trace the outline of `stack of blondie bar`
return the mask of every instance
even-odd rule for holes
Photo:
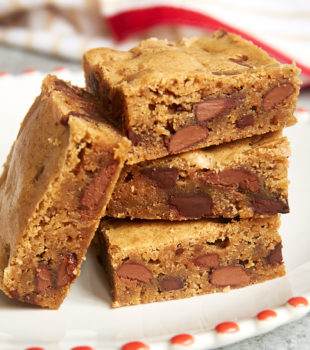
[[[289,212],[287,170],[290,151],[288,141],[281,133],[283,128],[296,122],[293,114],[299,90],[296,65],[282,65],[252,44],[235,35],[219,30],[212,38],[186,39],[177,44],[155,39],[145,40],[127,53],[100,47],[85,53],[84,62],[87,91],[49,75],[44,79],[41,92],[28,112],[6,162],[0,181],[0,288],[11,298],[53,309],[58,308],[78,275],[88,247],[96,231],[101,260],[113,286],[113,307],[181,298],[246,286],[281,276],[285,273],[281,254],[282,244],[278,231],[280,223],[279,213]]]
[[[98,234],[102,260],[113,289],[113,307],[180,298],[246,286],[284,275],[285,271],[281,253],[281,238],[278,233],[280,222],[279,213],[289,213],[287,168],[290,151],[287,138],[282,136],[282,128],[295,124],[294,110],[298,93],[298,69],[293,65],[282,65],[252,44],[234,35],[219,30],[212,38],[186,39],[177,44],[150,38],[128,52],[122,52],[104,48],[89,51],[84,56],[84,66],[88,91],[99,97],[116,125],[132,141],[132,147],[108,205],[107,215],[112,218],[102,220]]]

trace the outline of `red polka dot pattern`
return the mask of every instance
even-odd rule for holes
[[[306,298],[302,297],[294,297],[290,299],[289,298],[288,302],[291,306],[296,307],[301,307],[308,306],[309,304],[308,300]]]
[[[145,344],[141,342],[135,341],[126,344],[122,346],[121,350],[148,350],[151,348]]]
[[[269,320],[274,318],[277,317],[277,313],[275,311],[271,310],[264,310],[257,314],[257,319],[261,321]]]
[[[235,333],[239,331],[239,326],[234,322],[225,322],[218,324],[215,328],[216,332],[219,333],[226,333],[231,334]]]
[[[189,334],[180,334],[171,338],[170,341],[171,344],[179,345],[188,346],[193,344],[195,340],[193,336]]]
[[[94,350],[94,349],[88,346],[78,346],[71,349],[72,350]]]

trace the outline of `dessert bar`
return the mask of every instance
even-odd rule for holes
[[[105,207],[110,197],[130,147],[130,142],[124,138],[102,118],[102,107],[93,96],[84,90],[73,86],[53,76],[47,76],[43,82],[41,94],[36,99],[22,123],[19,133],[6,162],[0,181],[0,218],[1,222],[0,239],[0,288],[11,298],[53,309],[58,308],[69,290],[72,282],[78,277],[84,256],[101,218],[105,213]]]
[[[132,165],[126,165],[123,169],[107,208],[107,215],[117,218],[159,219],[174,220],[197,219],[204,217],[247,218],[254,216],[269,215],[288,212],[288,180],[287,176],[288,158],[290,151],[288,140],[280,131],[264,135],[256,136],[224,144],[151,161],[147,161]]]
[[[184,39],[178,43],[154,39],[143,40],[139,45],[126,52],[108,48],[98,48],[87,51],[84,55],[84,66],[87,89],[101,98],[107,111],[118,127],[134,144],[128,160],[128,165],[169,155],[278,130],[295,123],[296,119],[293,115],[296,104],[300,81],[297,77],[299,70],[295,65],[281,64],[258,47],[236,35],[219,30],[211,37]]]
[[[228,291],[232,288],[239,288],[285,275],[281,252],[282,246],[278,230],[280,219],[278,214],[270,217],[232,221],[201,220],[192,222],[142,221],[129,222],[125,220],[109,219],[103,220],[97,234],[101,259],[112,287],[113,307],[176,299],[216,292]]]

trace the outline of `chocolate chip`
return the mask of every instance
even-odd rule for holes
[[[212,254],[207,254],[199,256],[194,259],[193,260],[194,265],[198,266],[207,267],[215,267],[219,265],[219,258],[218,254],[214,253],[210,253]]]
[[[254,124],[254,116],[255,115],[249,114],[242,117],[238,120],[236,120],[236,126],[240,129],[242,129],[249,126],[253,126]]]
[[[9,295],[14,299],[20,300],[18,299],[20,299],[20,295],[19,294],[16,290],[11,290],[13,291],[9,291]]]
[[[251,67],[248,63],[244,63],[248,60],[248,56],[246,55],[237,55],[237,56],[229,58],[230,61],[243,66],[250,68]]]
[[[117,89],[112,97],[112,113],[113,117],[121,122],[121,121],[123,114],[124,97],[122,93],[119,91]]]
[[[274,266],[275,265],[281,264],[283,263],[282,250],[282,244],[280,241],[275,247],[269,254],[266,259],[268,263]]]
[[[184,251],[186,251],[182,248],[178,248],[175,252],[176,257],[177,256],[181,256],[179,255],[183,254]]]
[[[91,73],[88,78],[88,85],[91,91],[94,95],[98,95],[99,91],[99,83],[96,77],[95,73]]]
[[[225,187],[235,189],[239,188],[243,190],[247,190],[253,193],[258,192],[260,187],[259,185],[259,181],[256,175],[244,170],[234,169],[225,169],[217,173],[214,171],[205,171],[201,172],[200,176],[202,180],[206,183],[214,186]]]
[[[282,103],[284,100],[295,92],[295,87],[290,83],[283,83],[268,90],[266,94],[264,96],[262,102],[262,107],[265,112],[269,112],[270,111],[278,104]]]
[[[212,198],[207,195],[201,195],[199,196],[171,196],[169,202],[172,205],[176,207],[180,215],[189,218],[200,218],[206,216],[210,216],[212,213]]]
[[[222,97],[224,98],[219,98],[209,99],[196,104],[194,107],[196,120],[200,123],[202,123],[213,119],[220,116],[227,114],[234,105],[234,99],[231,97]]]
[[[288,204],[283,202],[279,200],[270,199],[266,198],[254,198],[252,201],[252,207],[255,213],[262,214],[273,215],[279,213],[287,213],[289,212],[289,208]]]
[[[55,79],[54,82],[55,87],[54,90],[56,91],[60,91],[65,94],[69,97],[73,99],[77,99],[81,101],[82,100],[87,97],[92,96],[86,91],[81,88],[74,86],[73,86],[68,83],[64,81],[59,79]]]
[[[173,187],[177,184],[176,183],[178,175],[178,169],[176,168],[146,168],[141,171],[142,174],[155,181],[159,187],[165,189]]]
[[[118,160],[113,160],[109,165],[105,166],[99,170],[87,187],[85,188],[80,200],[80,208],[84,211],[91,213],[95,211],[100,208],[100,204],[105,197],[106,191],[111,181],[111,179],[115,173],[118,166],[119,162]]]
[[[88,119],[94,121],[98,123],[102,123],[104,120],[102,116],[99,112],[99,111],[94,108],[92,110],[90,107],[88,111],[86,108],[83,108],[83,109],[85,113],[76,112],[74,111],[70,112],[70,114],[63,117],[61,121],[63,125],[64,124],[67,124],[68,118],[72,116],[84,119]],[[90,106],[91,106],[90,102],[89,105]]]
[[[159,281],[161,291],[165,292],[166,291],[176,290],[181,289],[184,287],[184,282],[182,278],[178,277],[164,277]]]
[[[248,285],[250,281],[250,277],[247,272],[243,266],[235,265],[227,265],[229,266],[225,266],[217,268],[213,271],[211,275],[210,282],[212,284],[219,287],[230,286],[235,287],[239,287]]]
[[[128,139],[132,142],[133,146],[137,146],[141,140],[140,136],[135,133],[130,127],[127,131],[127,135]]]
[[[228,33],[225,29],[220,29],[212,36],[218,39],[220,39],[226,36]]]
[[[51,272],[46,264],[42,262],[40,262],[36,270],[35,281],[36,290],[38,293],[42,293],[46,292],[47,289],[52,288],[53,284],[52,283],[52,279]]]
[[[67,285],[73,281],[76,277],[74,273],[74,271],[77,266],[77,257],[75,253],[66,253],[63,257],[59,265],[57,273],[56,286],[58,287],[62,287]]]
[[[117,269],[116,274],[120,277],[126,279],[133,280],[145,283],[151,283],[153,276],[152,272],[146,267],[144,265],[137,263],[124,263]]]
[[[42,166],[40,166],[34,178],[34,182],[37,182],[42,174],[43,174],[45,167],[43,164]]]
[[[170,138],[168,146],[168,150],[170,154],[176,153],[195,145],[203,141],[207,138],[208,134],[208,133],[207,129],[206,129],[201,126],[194,125],[190,126],[184,127],[180,129]]]

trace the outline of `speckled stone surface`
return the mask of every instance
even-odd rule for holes
[[[307,316],[297,321],[290,323],[264,335],[249,339],[239,343],[221,348],[219,349],[228,350],[310,350],[310,313]],[[59,66],[64,66],[71,70],[81,70],[81,63],[69,61],[45,55],[41,55],[31,52],[27,52],[23,50],[15,48],[3,46],[0,45],[0,72],[7,72],[13,74],[20,74],[26,69],[33,68],[43,72],[48,72]],[[306,91],[301,94],[310,96],[309,91]]]

